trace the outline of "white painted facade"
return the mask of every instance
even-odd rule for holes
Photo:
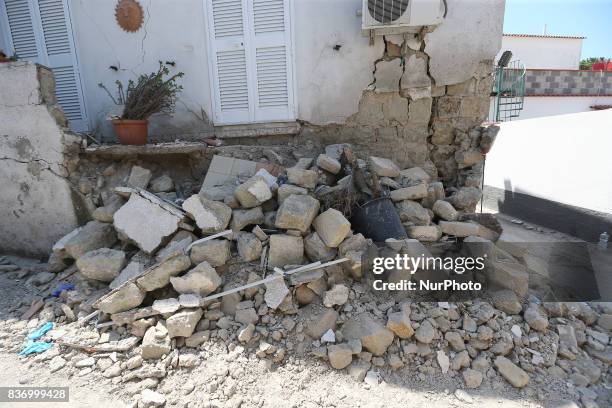
[[[524,108],[519,117],[520,120],[537,118],[549,116],[561,115],[592,111],[591,106],[598,105],[607,105],[612,106],[612,96],[599,97],[591,96],[535,97],[525,97]]]
[[[222,118],[217,115],[219,102],[216,92],[218,76],[215,70],[214,42],[210,34],[212,16],[207,12],[210,0],[140,0],[145,16],[144,26],[134,34],[123,31],[115,21],[115,3],[107,0],[64,0],[68,7],[79,66],[85,108],[91,129],[107,135],[113,134],[106,117],[120,112],[120,108],[114,105],[98,84],[103,82],[112,92],[116,80],[126,82],[139,74],[156,70],[159,61],[174,61],[176,65],[173,71],[186,73],[181,82],[184,88],[173,117],[155,117],[151,119],[150,133],[181,135],[210,131],[213,124],[266,122],[297,119],[316,124],[344,123],[345,119],[356,112],[363,91],[372,82],[374,61],[382,56],[385,44],[380,36],[376,38],[373,46],[361,32],[361,0],[283,0],[286,10],[286,35],[283,40],[286,47],[289,108],[288,115],[260,114],[254,113],[242,117]],[[470,2],[447,0],[448,8],[447,17],[437,29],[425,36],[426,51],[430,56],[431,74],[439,85],[448,85],[465,81],[474,75],[480,61],[493,59],[500,47],[505,0],[477,0]],[[255,24],[249,12],[253,0],[243,0],[246,26]],[[250,75],[257,71],[257,66],[247,58]],[[249,76],[250,94],[259,85]],[[226,46],[241,46],[234,43]]]
[[[609,159],[609,153],[612,149],[612,140],[609,136],[612,119],[612,110],[595,111],[502,123],[500,132],[493,147],[487,157],[485,176],[485,185],[494,187],[600,212],[612,214],[612,184],[609,179],[612,172],[612,163]]]
[[[579,69],[582,51],[583,38],[575,38],[548,36],[530,35],[520,35],[504,34],[502,41],[502,46],[496,60],[500,57],[502,52],[508,50],[512,51],[513,55],[513,60],[520,60],[527,69]]]

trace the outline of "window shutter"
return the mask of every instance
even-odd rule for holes
[[[90,128],[85,113],[84,104],[78,68],[76,64],[76,60],[66,0],[3,0],[10,28],[9,32],[15,52],[19,58],[42,64],[50,68],[54,73],[56,84],[56,94],[58,103],[62,108],[71,128],[76,131],[85,131]]]

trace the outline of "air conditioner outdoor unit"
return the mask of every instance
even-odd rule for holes
[[[362,17],[362,32],[367,35],[371,29],[376,35],[393,34],[409,32],[417,32],[421,26],[427,26],[436,25],[442,22],[445,12],[446,2],[442,0],[363,0]]]

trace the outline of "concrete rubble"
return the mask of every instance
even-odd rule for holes
[[[549,375],[571,382],[579,389],[597,388],[608,374],[612,356],[612,306],[563,303],[554,305],[529,297],[528,269],[519,258],[496,245],[502,228],[464,210],[473,204],[474,192],[446,186],[422,168],[402,169],[392,161],[381,157],[364,157],[353,170],[379,182],[361,186],[360,194],[383,188],[405,231],[405,236],[374,243],[363,231],[357,231],[351,214],[344,205],[347,165],[340,146],[338,156],[333,150],[286,170],[277,178],[264,176],[238,177],[230,189],[207,193],[207,188],[182,200],[179,205],[152,193],[170,193],[176,184],[166,175],[155,178],[135,165],[126,186],[114,188],[120,202],[112,217],[90,222],[63,237],[53,248],[53,254],[75,270],[80,280],[98,289],[88,291],[92,298],[66,303],[75,320],[59,340],[88,347],[96,346],[100,336],[114,336],[107,343],[117,346],[121,340],[133,339],[134,345],[122,353],[121,364],[108,366],[103,371],[125,385],[163,378],[168,368],[188,370],[200,364],[205,351],[218,341],[232,352],[249,354],[269,364],[283,364],[293,353],[319,359],[369,386],[377,385],[391,372],[409,368],[422,377],[440,372],[459,381],[464,388],[472,389],[502,381],[519,389],[529,389]],[[416,257],[442,251],[465,255],[487,254],[487,269],[470,277],[488,283],[486,298],[417,302],[404,295],[374,292],[369,285],[373,275],[364,267],[372,254],[389,257],[404,254]],[[151,406],[161,406],[167,401],[151,386],[141,393]],[[100,370],[97,364],[84,359],[71,359],[63,364],[78,369]],[[88,320],[97,309],[97,326],[88,326]],[[464,155],[461,162],[466,166],[477,158]],[[397,271],[391,271],[388,282],[403,275]],[[417,274],[450,273],[418,269]],[[97,333],[94,339],[84,335],[90,329]],[[70,313],[61,313],[62,323]],[[299,267],[313,263],[301,272]]]

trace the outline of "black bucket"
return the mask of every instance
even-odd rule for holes
[[[370,238],[375,242],[385,242],[387,238],[404,239],[408,237],[393,203],[389,197],[381,197],[367,202],[357,207],[354,211],[351,221],[352,226],[355,231],[363,234],[366,238]]]

